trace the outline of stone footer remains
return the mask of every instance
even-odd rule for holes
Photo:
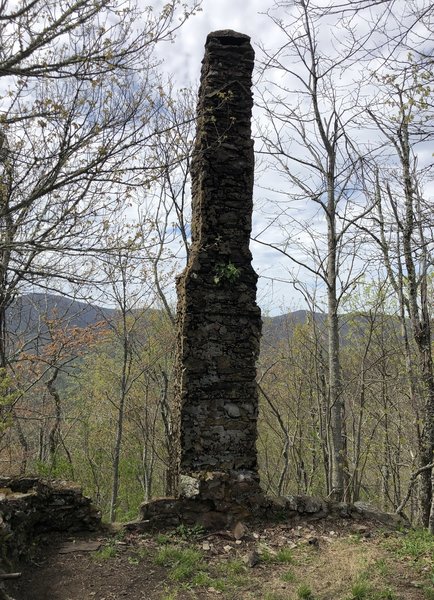
[[[191,527],[200,525],[207,530],[216,530],[230,528],[239,521],[260,520],[269,522],[278,521],[317,520],[327,518],[339,518],[359,520],[369,520],[386,527],[395,528],[409,525],[406,521],[397,514],[381,512],[371,505],[362,502],[348,503],[338,502],[302,495],[295,495],[273,498],[267,497],[260,488],[258,475],[253,472],[235,472],[237,473],[203,472],[180,476],[180,498],[160,498],[141,504],[139,520],[125,524],[125,529],[143,531],[157,529],[168,529],[183,525]]]

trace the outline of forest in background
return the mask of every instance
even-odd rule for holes
[[[81,481],[109,519],[135,517],[140,500],[174,492],[167,469],[174,451],[173,362],[175,315],[171,287],[189,252],[189,166],[195,131],[195,90],[177,88],[162,72],[154,51],[202,7],[173,0],[158,11],[124,0],[1,1],[0,13],[0,370],[0,457],[3,473],[37,472]],[[282,317],[274,328],[279,336],[265,332],[258,371],[261,400],[258,447],[263,488],[270,494],[307,493],[343,500],[366,499],[386,509],[403,511],[433,532],[434,383],[432,349],[433,246],[432,163],[433,5],[421,0],[352,0],[328,7],[309,0],[277,3],[267,12],[275,32],[274,47],[265,39],[257,55],[255,145],[258,157],[254,244],[267,250],[270,263],[281,261],[281,274],[271,276],[300,291],[311,316],[299,324]],[[41,312],[29,331],[30,311],[13,312],[36,289],[112,307],[80,327],[62,310]]]
[[[34,295],[24,299],[16,309],[16,315],[30,314],[31,318],[10,325],[22,343],[26,337],[31,347],[17,358],[15,375],[21,396],[15,407],[16,422],[4,430],[0,449],[3,471],[12,474],[34,473],[79,481],[108,517],[111,505],[115,451],[120,452],[117,519],[134,518],[141,501],[172,493],[167,487],[170,453],[175,451],[172,438],[175,328],[163,310],[148,308],[131,310],[124,321],[121,313],[53,296]],[[351,501],[366,500],[388,511],[395,511],[408,491],[410,475],[416,470],[421,421],[417,405],[412,403],[406,371],[404,339],[398,313],[385,304],[386,293],[371,286],[363,298],[352,299],[353,310],[341,316],[343,386],[346,408],[348,489],[346,498]],[[324,314],[301,311],[277,317],[264,317],[262,348],[258,369],[261,402],[258,447],[262,485],[269,495],[306,494],[323,496],[330,494],[330,411],[327,388],[327,334]],[[405,512],[414,519],[417,514],[417,488],[414,488]],[[123,422],[122,450],[116,446],[120,418]]]

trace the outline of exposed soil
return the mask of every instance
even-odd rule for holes
[[[237,529],[209,534],[181,527],[174,531],[157,534],[146,533],[75,535],[51,535],[41,540],[34,549],[32,559],[20,565],[21,575],[18,580],[7,582],[8,593],[16,600],[110,600],[126,598],[133,600],[215,599],[314,600],[424,600],[434,597],[434,556],[405,556],[396,551],[404,534],[381,531],[372,523],[358,523],[325,519],[319,522],[248,526],[240,525]],[[176,560],[165,557],[173,549],[180,549],[181,568],[176,569]],[[197,557],[194,564],[182,565],[182,555],[188,552]],[[358,597],[353,593],[359,581],[362,589]]]

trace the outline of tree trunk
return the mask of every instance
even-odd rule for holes
[[[403,247],[408,283],[408,303],[413,335],[417,347],[418,357],[419,375],[421,379],[421,392],[424,415],[424,420],[420,444],[420,467],[432,463],[434,449],[434,385],[433,362],[431,343],[431,329],[428,306],[427,289],[428,265],[426,249],[422,243],[422,268],[418,278],[414,261],[413,235],[415,228],[416,199],[417,195],[411,172],[408,124],[404,121],[400,138],[401,146],[401,163],[403,174],[405,198],[405,219],[403,227]],[[428,527],[432,502],[432,478],[429,469],[421,473],[419,492],[420,518],[423,526]],[[420,290],[420,311],[418,303],[418,286]]]
[[[179,437],[177,427],[176,417],[174,417],[169,396],[169,379],[166,372],[163,370],[161,371],[162,383],[160,399],[161,412],[165,434],[165,443],[167,458],[165,477],[165,495],[171,497],[176,497],[178,493],[179,475]]]
[[[328,240],[328,257],[327,272],[328,294],[328,316],[327,320],[328,332],[329,387],[331,426],[331,498],[342,502],[345,494],[345,472],[346,450],[344,440],[344,407],[342,393],[340,358],[339,325],[336,283],[337,278],[336,265],[336,238],[334,208],[334,193],[329,189]]]
[[[112,490],[110,506],[110,522],[116,521],[119,487],[119,472],[124,420],[125,404],[127,394],[129,370],[131,354],[127,324],[127,316],[124,304],[121,309],[122,311],[122,339],[123,343],[122,368],[118,409],[115,443],[113,455],[112,486]],[[122,272],[123,295],[123,299],[126,300],[126,284],[124,274]]]
[[[49,447],[50,465],[51,469],[55,469],[56,465],[57,455],[58,448],[60,444],[61,426],[61,402],[59,394],[54,384],[57,378],[59,372],[59,368],[55,368],[53,374],[46,383],[47,388],[54,401],[54,422],[49,434]]]

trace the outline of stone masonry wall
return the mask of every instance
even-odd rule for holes
[[[254,55],[249,36],[227,30],[210,33],[206,42],[199,93],[197,134],[192,163],[192,245],[187,268],[178,280],[178,348],[180,371],[179,393],[180,409],[180,453],[181,495],[195,496],[191,486],[201,493],[193,481],[215,479],[210,473],[219,474],[230,489],[232,475],[239,484],[238,496],[251,480],[259,488],[256,448],[258,403],[255,366],[258,355],[261,330],[260,310],[256,304],[256,288],[257,276],[252,267],[249,240],[251,231],[254,158],[251,131],[252,94],[251,83]],[[219,488],[215,480],[213,486]]]
[[[70,482],[63,481],[47,480],[35,477],[24,477],[16,478],[0,477],[0,571],[3,567],[2,560],[7,559],[14,560],[27,552],[32,542],[36,536],[44,532],[55,531],[97,530],[101,525],[101,516],[98,510],[94,507],[89,498],[83,495],[80,486]]]

